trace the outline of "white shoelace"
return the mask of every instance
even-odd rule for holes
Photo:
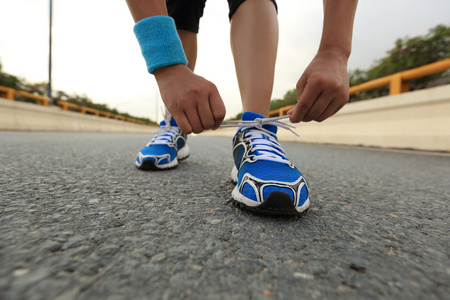
[[[160,144],[168,145],[173,139],[174,136],[179,132],[179,128],[177,127],[171,126],[171,122],[172,116],[167,110],[164,116],[165,125],[160,127],[161,128],[157,130],[153,133],[155,134],[151,141],[147,144],[147,147],[151,145]]]
[[[221,127],[241,127],[245,129],[249,129],[245,134],[244,138],[250,141],[251,145],[253,151],[258,151],[259,155],[252,157],[256,160],[269,160],[292,165],[292,164],[287,158],[283,150],[278,142],[274,133],[264,128],[263,125],[273,125],[290,131],[297,136],[299,136],[296,132],[292,130],[295,126],[282,122],[279,120],[288,118],[291,116],[279,116],[281,117],[265,118],[257,118],[252,121],[233,120],[231,121],[223,121]],[[170,143],[175,135],[179,133],[180,129],[177,127],[171,126],[171,115],[167,110],[164,114],[165,125],[154,132],[154,137],[147,145],[163,144],[165,145]]]
[[[232,121],[224,121],[222,127],[241,127],[248,130],[244,136],[244,138],[250,141],[252,149],[258,151],[259,155],[252,157],[256,160],[269,160],[292,165],[292,164],[287,158],[283,150],[277,140],[274,133],[264,128],[263,125],[274,125],[289,130],[297,136],[300,136],[291,129],[296,127],[285,123],[278,120],[288,118],[291,116],[279,116],[281,117],[267,118],[257,118],[252,121],[244,121],[240,120]]]

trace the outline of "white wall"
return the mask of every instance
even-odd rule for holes
[[[300,138],[285,130],[279,129],[278,137],[282,141],[293,141],[345,145],[357,145],[390,148],[412,149],[450,152],[450,84],[438,87],[432,88],[348,104],[334,116],[321,123],[313,122],[294,124],[298,129],[294,130],[299,134]],[[234,129],[221,129],[216,132],[209,132],[209,134],[222,135],[232,137],[235,131]]]
[[[0,130],[21,131],[55,131],[78,132],[118,132],[151,133],[157,128],[153,126],[147,126],[128,122],[81,114],[76,112],[64,111],[57,106],[49,107],[45,107],[40,105],[8,100],[0,98]]]
[[[321,123],[314,122],[295,124],[300,138],[285,130],[279,129],[278,137],[282,141],[292,141],[346,145],[354,145],[438,151],[450,152],[450,85],[438,87],[348,104],[334,116]],[[151,133],[157,128],[127,122],[81,114],[73,112],[63,111],[58,107],[48,107],[15,101],[0,99],[0,130],[43,131],[119,132]],[[232,137],[236,130],[232,128],[206,132],[206,134]]]

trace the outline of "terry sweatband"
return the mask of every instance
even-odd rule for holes
[[[187,64],[187,60],[180,40],[176,28],[174,20],[170,17],[166,16],[153,16],[141,20],[136,23],[134,27],[134,31],[141,49],[142,54],[146,62],[148,71],[151,75],[156,69],[177,64]]]

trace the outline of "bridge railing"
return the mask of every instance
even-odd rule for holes
[[[36,100],[42,105],[44,106],[48,106],[51,101],[50,98],[44,96],[36,95],[33,94],[28,92],[16,90],[12,88],[1,86],[0,87],[0,96],[6,99],[11,100],[15,100],[15,95],[19,95],[29,99]]]
[[[447,59],[405,71],[400,72],[387,76],[373,80],[354,86],[350,87],[349,92],[350,95],[361,92],[389,85],[390,86],[389,93],[390,95],[394,95],[410,91],[410,80],[442,72],[450,69],[450,59]],[[296,105],[290,105],[270,111],[270,117],[287,115],[285,114]]]
[[[84,106],[79,105],[65,101],[58,100],[55,105],[59,106],[62,110],[69,111],[67,110],[74,111],[84,114],[90,114],[95,116],[109,118],[138,124],[147,125],[151,125],[143,121],[107,112]],[[47,97],[33,94],[28,92],[16,90],[8,87],[0,86],[0,96],[8,100],[15,101],[15,95],[18,95],[28,99],[30,99],[38,101],[40,105],[49,106],[51,99]]]

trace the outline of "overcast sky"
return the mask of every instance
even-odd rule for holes
[[[89,96],[96,103],[106,103],[111,107],[137,116],[162,119],[159,113],[162,104],[153,77],[146,72],[146,67],[132,29],[134,24],[124,0],[54,0],[53,39],[53,89]],[[387,50],[391,49],[396,39],[426,34],[430,28],[440,24],[450,26],[450,0],[360,0],[355,20],[352,55],[349,62],[349,69],[368,68],[375,60],[384,56]],[[46,81],[48,76],[48,32],[49,0],[0,0],[0,57],[4,72],[24,78],[32,83]],[[322,26],[322,0],[278,0],[279,12],[280,36],[273,99],[280,98],[289,90],[294,88],[297,81],[317,50]],[[231,117],[242,111],[229,42],[228,6],[226,0],[209,0],[206,4],[205,12],[200,24],[199,43],[199,54],[196,73],[216,83],[227,108],[227,117]]]

